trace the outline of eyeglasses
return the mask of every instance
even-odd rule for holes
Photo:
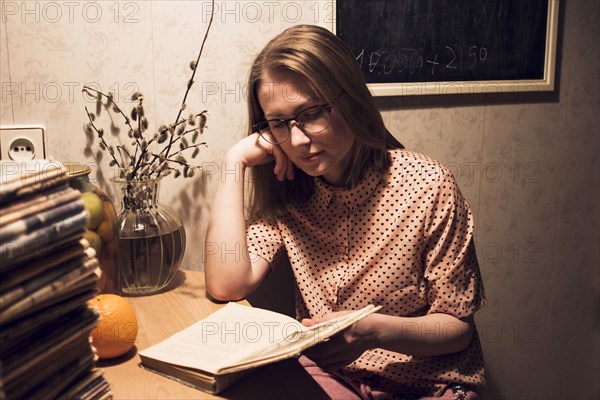
[[[328,128],[331,120],[330,115],[332,107],[332,103],[326,103],[309,107],[301,110],[293,117],[285,119],[275,119],[265,120],[253,125],[253,131],[258,133],[268,142],[274,144],[280,144],[284,142],[289,138],[291,130],[291,121],[296,121],[298,127],[304,132],[310,134],[316,134],[321,132]]]

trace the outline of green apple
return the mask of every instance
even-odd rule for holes
[[[90,244],[92,248],[96,251],[96,257],[99,257],[102,250],[102,241],[100,237],[96,232],[89,230],[85,229],[87,230],[84,233],[83,238],[87,240]]]
[[[88,212],[90,214],[90,218],[87,225],[87,229],[93,229],[97,228],[102,221],[104,212],[104,205],[102,200],[99,196],[92,192],[86,192],[81,194],[81,199],[83,203],[85,208]]]

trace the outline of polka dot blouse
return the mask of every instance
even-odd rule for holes
[[[275,265],[278,258],[287,253],[297,282],[297,318],[320,317],[334,311],[358,309],[369,304],[381,305],[383,314],[408,317],[444,312],[459,318],[469,317],[485,303],[483,288],[473,241],[473,221],[471,211],[461,194],[451,173],[439,163],[426,156],[404,150],[393,150],[389,152],[392,162],[386,175],[369,169],[359,185],[351,189],[332,187],[319,178],[315,178],[315,192],[307,203],[289,208],[288,212],[272,221],[259,221],[249,226],[247,232],[249,251]],[[479,340],[475,332],[471,345],[459,353],[433,357],[416,357],[379,349],[369,350],[342,371],[347,378],[363,382],[389,392],[433,395],[440,392],[446,384],[456,382],[474,389],[482,388],[484,381],[484,368]]]

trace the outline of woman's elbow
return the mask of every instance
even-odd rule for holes
[[[456,353],[465,350],[471,343],[473,339],[474,330],[473,326],[473,322],[471,318],[464,320],[460,320],[458,328],[455,333],[451,339],[449,349],[451,353]]]
[[[219,292],[209,291],[207,288],[207,297],[215,301],[221,302],[236,301],[243,300],[245,296],[238,296],[229,294],[226,292]]]
[[[232,288],[228,288],[227,285],[213,283],[210,279],[205,279],[205,283],[206,293],[208,297],[216,301],[236,301],[244,299],[246,295],[239,290],[233,290]]]

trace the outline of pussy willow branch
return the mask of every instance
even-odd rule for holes
[[[106,98],[109,104],[105,105],[109,116],[111,107],[115,111],[121,114],[130,130],[133,131],[133,127],[130,122],[130,118],[127,116],[113,99],[112,96],[107,95],[100,91],[88,86],[84,86],[82,90],[94,92],[97,95],[94,97],[100,96]],[[86,111],[91,124],[95,131],[99,134],[99,130],[96,127],[92,119],[89,111],[86,106]],[[120,168],[124,167],[116,160],[115,156],[111,153],[112,158],[117,164]],[[137,156],[137,146],[133,157],[128,154],[130,158],[130,164],[133,159]],[[101,137],[100,137],[102,141],[108,150],[109,147],[105,140]],[[135,137],[136,142],[140,145],[139,139]]]
[[[184,152],[185,151],[190,149],[195,148],[206,145],[206,142],[202,142],[200,143],[194,144],[187,146],[184,148],[168,156],[169,157],[164,157],[159,155],[161,159],[165,160],[178,162],[171,158],[173,157]]]
[[[194,79],[205,44],[207,40],[210,29],[214,18],[215,8],[215,0],[212,0],[211,5],[211,16],[200,48],[193,70],[190,80],[188,82],[185,94],[182,101],[181,106],[175,121],[174,126],[178,125],[180,119],[184,109],[185,109],[187,97],[194,82]],[[166,155],[168,156],[169,153],[174,140],[172,135],[169,140],[169,143],[166,147]]]
[[[134,157],[137,156],[138,147],[141,149],[141,153],[137,159],[137,163],[131,173],[132,178],[134,176],[140,167],[143,160],[145,156],[148,151],[146,145],[146,148],[141,148],[142,147],[138,138],[136,136],[136,142],[140,145],[136,147]],[[138,128],[139,136],[142,137],[142,120],[143,116],[138,112],[137,118],[138,124]],[[143,102],[143,97],[138,99],[138,104],[140,109],[144,109],[143,108],[142,100]]]
[[[121,145],[117,145],[116,147],[119,151],[119,156],[120,156],[123,163],[123,165],[125,165],[125,161],[123,156],[123,152],[128,158],[129,162],[130,165],[131,163],[132,157],[131,155],[125,146]]]
[[[175,124],[177,124],[185,107],[187,97],[193,84],[198,65],[202,55],[205,44],[207,40],[210,29],[213,21],[215,10],[215,0],[212,0],[211,5],[211,16],[198,54],[193,70],[191,77],[187,86],[187,88],[183,98],[179,112],[175,121]]]
[[[98,129],[94,123],[95,115],[85,108],[89,121],[89,127],[96,132],[102,144],[109,152],[114,162],[124,174],[126,165],[123,153],[130,159],[125,179],[134,179],[140,168],[142,168],[142,174],[148,177],[155,173],[158,178],[163,170],[175,170],[166,164],[163,168],[151,167],[151,173],[147,174],[147,166],[154,165],[155,161],[160,160],[167,163],[172,162],[185,166],[184,175],[188,176],[186,170],[195,168],[187,164],[181,153],[185,150],[194,148],[194,158],[200,146],[207,143],[187,145],[186,141],[181,142],[186,146],[180,145],[181,149],[173,154],[170,154],[173,144],[180,140],[189,133],[194,132],[193,142],[197,140],[196,132],[201,134],[205,126],[207,109],[192,117],[196,118],[202,116],[200,125],[196,128],[177,133],[178,126],[184,131],[185,127],[181,124],[194,126],[194,121],[180,119],[186,107],[186,102],[191,89],[194,83],[194,78],[213,22],[215,10],[215,0],[212,0],[211,5],[212,9],[210,19],[199,50],[197,58],[193,66],[191,77],[188,82],[180,108],[174,123],[168,127],[169,133],[169,142],[158,154],[150,151],[147,147],[156,140],[156,136],[148,140],[144,139],[142,132],[148,128],[142,120],[143,116],[139,114],[137,118],[137,131],[133,128],[130,119],[115,102],[111,93],[107,95],[89,86],[84,86],[83,90],[89,94],[94,93],[97,100],[107,111],[112,121],[111,109],[122,115],[129,130],[135,141],[135,150],[132,156],[124,145],[116,147],[121,159],[121,164],[117,159],[112,149],[103,137],[104,131]],[[143,110],[143,97],[139,96],[138,103],[135,107],[139,109],[138,114]],[[103,97],[107,99],[106,105],[100,101]],[[172,158],[174,155],[178,155],[182,160]],[[167,134],[160,128],[159,134]],[[180,170],[176,170],[176,177]]]
[[[196,130],[201,128],[193,128],[195,129],[188,130],[184,132],[172,141],[171,145],[176,143],[180,138],[181,137]],[[182,120],[172,127],[174,129],[178,126],[187,122],[186,120]],[[208,112],[208,110],[204,110],[193,117],[197,117],[202,115]],[[168,147],[164,147],[159,153],[161,155],[166,152],[167,148]],[[155,140],[154,138],[153,138],[148,141],[148,145],[152,144]]]
[[[174,135],[171,135],[171,139],[172,139],[170,143],[171,146],[178,142],[181,138],[189,133],[191,133],[198,129],[203,129],[200,127],[192,129],[189,129],[181,134],[174,138]],[[167,146],[158,153],[158,154],[162,156],[164,152],[165,154],[166,152],[166,156],[170,156],[169,155],[166,151],[170,149],[170,146]],[[194,117],[198,117],[208,112],[208,110],[205,110],[200,113],[194,115]],[[183,124],[187,122],[186,120],[181,120],[175,127],[179,125]],[[149,146],[153,141],[154,143],[154,138],[152,138],[148,143]]]
[[[86,106],[85,108],[88,118],[90,122],[89,126],[95,130],[97,135],[98,136],[100,140],[106,148],[108,152],[111,156],[113,160],[117,165],[117,166],[121,166],[120,165],[114,154],[110,151],[110,147],[104,138],[104,132],[99,130],[95,125],[91,114]]]
[[[95,89],[88,86],[84,86],[83,89],[87,91],[91,91],[95,93],[96,94],[95,98],[98,94],[99,95],[106,98],[110,103],[114,110],[120,113],[123,117],[125,121],[125,122],[130,129],[133,130],[133,128],[130,123],[129,117],[127,117],[123,111],[122,111],[118,105],[112,98],[112,97],[105,94]],[[87,107],[86,110],[87,112]]]

